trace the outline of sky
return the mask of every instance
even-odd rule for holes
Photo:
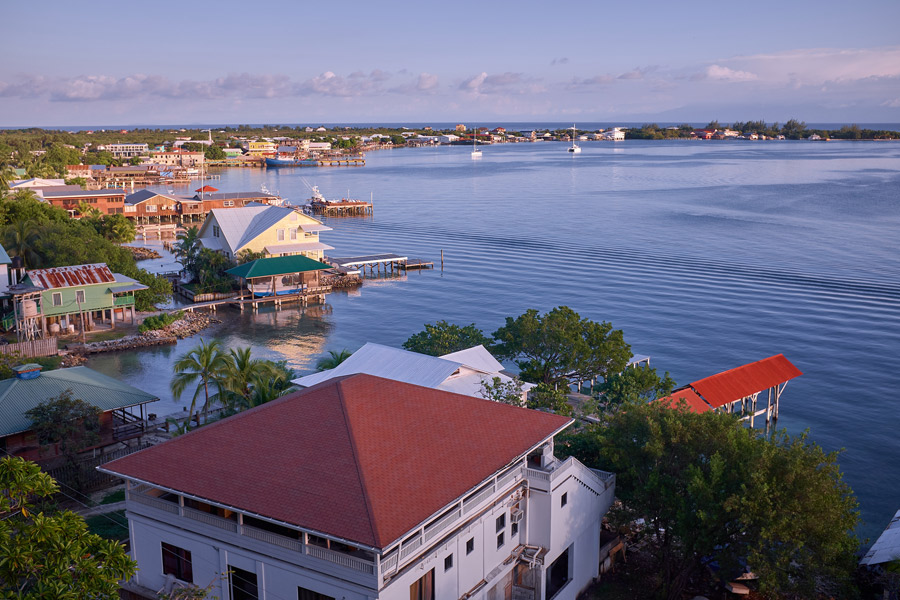
[[[377,0],[240,2],[195,0],[140,2],[4,0],[0,48],[0,126],[58,126],[270,123],[274,124],[479,122],[690,122],[800,119],[809,123],[898,123],[900,114],[900,0],[757,0],[753,2],[624,0],[558,1],[455,0],[451,2]]]

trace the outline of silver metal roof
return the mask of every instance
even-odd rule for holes
[[[860,564],[867,565],[876,565],[900,559],[900,510],[898,510],[891,521],[863,558],[861,559]]]

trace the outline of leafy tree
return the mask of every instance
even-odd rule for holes
[[[236,266],[234,262],[223,254],[201,246],[194,259],[193,265],[193,272],[198,281],[198,291],[202,293],[227,292],[231,290],[233,281],[224,271]]]
[[[720,124],[717,120],[713,120],[706,125],[705,129],[710,130],[718,130],[722,129],[721,125]]]
[[[197,383],[192,399],[189,411],[189,421],[193,419],[197,400],[202,392],[204,396],[204,402],[202,408],[205,423],[211,399],[210,386],[215,386],[217,393],[223,389],[229,363],[228,357],[222,350],[220,343],[216,339],[206,343],[201,338],[198,346],[188,352],[176,361],[174,368],[175,376],[171,383],[171,390],[175,399],[180,398],[185,389],[191,385]],[[197,420],[199,425],[199,414]]]
[[[42,264],[42,258],[37,251],[41,238],[41,228],[33,221],[17,220],[3,229],[3,246],[10,255],[22,257],[26,268],[36,268]]]
[[[770,438],[755,430],[745,428],[735,416],[712,412],[697,415],[682,405],[675,408],[640,401],[626,404],[621,410],[606,415],[606,422],[561,439],[560,450],[574,455],[589,465],[616,472],[618,496],[624,504],[623,519],[645,518],[645,534],[651,537],[663,597],[678,598],[692,575],[715,560],[726,576],[736,576],[747,564],[758,577],[762,594],[791,594],[812,598],[817,584],[827,581],[839,586],[848,583],[858,543],[851,533],[858,522],[857,504],[851,489],[841,479],[836,453],[827,453],[804,436],[792,437],[780,431]]]
[[[795,119],[789,119],[781,129],[781,134],[784,135],[787,139],[796,140],[802,139],[804,137],[806,130],[806,126],[805,122],[798,121]]]
[[[345,349],[338,352],[334,351],[329,351],[328,356],[319,360],[316,365],[316,370],[320,372],[333,369],[350,357],[352,353],[348,350]]]
[[[539,383],[536,387],[531,389],[529,392],[526,406],[531,409],[547,411],[566,416],[571,416],[574,412],[571,405],[568,404],[566,397],[565,392],[545,383]]]
[[[403,348],[410,351],[435,356],[439,356],[480,345],[490,346],[490,339],[473,323],[465,326],[461,326],[448,323],[445,319],[432,324],[425,324],[425,330],[410,337],[403,344]]]
[[[136,238],[136,228],[133,222],[121,214],[113,214],[101,217],[99,231],[106,239],[118,244],[131,242]]]
[[[78,206],[78,212],[83,218],[94,219],[99,219],[102,214],[99,209],[89,203],[85,201],[81,201]]]
[[[82,189],[86,189],[87,184],[87,180],[83,177],[74,177],[72,178],[66,178],[65,181],[66,185],[76,185],[82,188]]]
[[[398,134],[394,134],[390,136],[391,143],[395,146],[401,146],[406,144],[406,138]]]
[[[45,446],[58,443],[61,453],[73,462],[75,455],[90,446],[98,443],[99,439],[101,409],[83,400],[74,398],[71,390],[64,390],[57,396],[41,403],[24,413],[32,422],[32,429],[41,445]]]
[[[250,250],[249,248],[245,248],[237,253],[236,258],[238,265],[254,261],[266,257],[266,254],[264,250],[256,251]]]
[[[494,376],[490,382],[483,380],[482,379],[480,393],[483,398],[497,402],[517,406],[523,406],[523,382],[516,377],[505,383],[500,377]]]
[[[629,402],[649,401],[669,395],[675,387],[675,381],[670,377],[667,371],[662,378],[657,374],[656,369],[643,365],[627,368],[620,373],[609,375],[600,386],[601,400],[605,402],[608,407],[617,407]]]
[[[591,380],[597,377],[605,377],[623,370],[631,356],[630,346],[625,342],[621,330],[614,330],[609,322],[599,323],[582,318],[574,310],[562,305],[541,316],[534,308],[514,319],[507,316],[505,325],[494,332],[495,345],[494,349],[499,358],[516,359],[524,380],[544,383],[553,386],[570,382]]]
[[[222,387],[225,392],[224,402],[234,407],[242,408],[252,406],[251,400],[255,388],[263,382],[273,379],[278,375],[276,366],[270,361],[252,358],[251,347],[230,349],[222,380]]]
[[[89,533],[83,518],[69,511],[47,513],[34,505],[34,500],[51,496],[58,488],[55,481],[35,464],[16,457],[0,458],[0,530],[0,597],[23,600],[80,600],[86,598],[109,600],[118,599],[118,581],[133,576],[136,566],[120,543]]]
[[[227,157],[224,151],[220,146],[213,145],[206,148],[205,153],[205,158],[208,160],[223,160]]]
[[[178,241],[175,245],[175,255],[179,260],[185,270],[195,276],[194,267],[197,255],[200,249],[198,242],[199,236],[199,228],[196,226],[192,226],[176,236]]]

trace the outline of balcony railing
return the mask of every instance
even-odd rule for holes
[[[304,544],[302,540],[289,537],[244,524],[203,511],[181,506],[177,503],[149,495],[139,489],[131,489],[128,494],[128,500],[177,515],[239,535],[244,536],[348,568],[362,573],[375,575],[375,562],[312,544]]]
[[[115,296],[114,299],[114,306],[129,306],[134,304],[135,300],[134,296]]]

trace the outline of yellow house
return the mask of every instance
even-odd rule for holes
[[[248,144],[248,153],[253,156],[263,156],[269,154],[274,154],[276,151],[276,146],[273,142],[263,141],[250,141]]]
[[[210,210],[200,230],[198,240],[204,247],[223,253],[229,258],[234,258],[242,251],[263,252],[266,257],[296,255],[301,255],[317,260],[322,260],[325,251],[334,248],[319,241],[319,232],[332,230],[316,219],[286,207],[262,205],[250,205],[246,207]]]

